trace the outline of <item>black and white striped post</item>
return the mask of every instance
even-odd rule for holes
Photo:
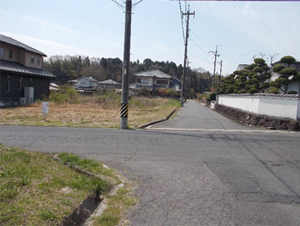
[[[130,46],[131,26],[131,18],[132,4],[132,0],[126,0],[125,24],[125,28],[124,47],[123,66],[122,75],[122,88],[121,107],[121,111],[120,128],[123,129],[128,129],[128,106],[129,86],[129,80],[128,78],[129,74],[130,54]]]

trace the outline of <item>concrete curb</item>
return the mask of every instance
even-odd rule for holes
[[[160,120],[154,121],[150,123],[145,124],[137,127],[137,128],[142,129],[140,128],[145,128],[152,125],[162,122],[169,120],[169,118],[178,110],[177,109],[173,110],[166,118]]]
[[[101,216],[105,210],[106,210],[108,206],[108,202],[106,198],[104,198],[99,205],[95,211],[90,216],[83,225],[84,226],[92,226],[95,219],[97,217]],[[117,191],[121,188],[124,187],[125,180],[123,179],[121,179],[122,183],[119,184],[114,186],[112,190],[110,191],[108,195],[111,196],[116,195]]]
[[[108,206],[108,202],[106,198],[104,198],[100,203],[99,205],[94,211],[85,221],[83,225],[84,226],[92,226],[95,218],[101,216],[102,213],[106,210]],[[102,178],[88,171],[82,170],[82,169],[75,166],[70,166],[72,165],[65,164],[73,170],[90,177],[97,177],[101,179],[109,179],[107,178]],[[119,178],[121,182],[121,183],[114,186],[110,192],[107,194],[110,196],[116,195],[117,191],[121,188],[125,186],[125,179],[123,179],[120,175]],[[63,165],[64,163],[57,157],[57,153],[56,155],[52,156],[53,159],[62,163]],[[109,169],[111,168],[104,164],[103,163],[103,167],[107,168],[105,169]],[[115,181],[112,181],[110,182],[115,183]]]

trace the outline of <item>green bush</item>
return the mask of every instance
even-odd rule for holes
[[[288,94],[298,94],[298,92],[296,91],[289,91]]]
[[[151,91],[145,87],[143,87],[139,90],[138,95],[141,96],[150,97],[151,95]]]
[[[279,92],[278,88],[274,87],[270,87],[272,88],[268,89],[267,93],[272,93],[279,94]]]
[[[249,91],[250,94],[253,94],[257,92],[257,89],[255,88],[251,88]]]
[[[239,93],[237,94],[246,93],[248,92],[245,90],[241,90],[237,92]]]
[[[59,104],[66,103],[78,103],[80,95],[75,89],[67,85],[62,85],[64,86],[61,86],[59,91],[51,91],[50,94],[49,101],[51,101]]]
[[[166,95],[169,97],[175,97],[177,93],[175,90],[171,89],[167,89]]]
[[[217,93],[215,92],[209,92],[211,93],[207,93],[206,98],[207,100],[211,100],[212,101],[216,100],[216,97]]]

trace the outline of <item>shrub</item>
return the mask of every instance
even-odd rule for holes
[[[244,93],[248,92],[245,90],[242,90],[238,91],[238,94]]]
[[[298,92],[296,91],[289,91],[288,94],[298,94]]]
[[[64,85],[62,86],[61,86],[59,91],[52,91],[50,92],[49,101],[51,101],[60,104],[69,102],[70,103],[78,103],[79,97],[80,96],[78,92],[73,88],[68,86],[69,85]]]
[[[163,88],[159,88],[158,91],[159,96],[164,97],[168,96],[167,95],[167,89]]]
[[[177,93],[176,91],[172,89],[168,89],[166,93],[167,96],[170,97],[175,97]]]
[[[270,93],[279,94],[279,92],[278,88],[274,87],[270,87],[272,88],[268,89],[267,93]]]
[[[143,87],[139,90],[138,95],[141,96],[150,97],[151,95],[151,91],[145,87]]]
[[[216,100],[216,94],[218,93],[215,92],[211,92],[207,94],[206,97],[207,100],[213,100],[211,101]]]
[[[257,92],[257,89],[255,88],[251,88],[249,91],[250,94],[253,94]]]

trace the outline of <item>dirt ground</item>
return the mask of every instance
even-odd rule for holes
[[[83,127],[115,128],[119,128],[120,122],[120,108],[114,106],[92,103],[70,104],[69,103],[57,104],[49,101],[49,113],[47,117],[43,119],[42,112],[42,103],[40,102],[23,107],[9,108],[0,109],[0,124],[19,125],[46,126],[60,126]],[[134,128],[143,124],[164,118],[174,110],[176,106],[168,103],[170,100],[161,98],[156,99],[140,98],[131,104],[129,103],[128,125],[130,128]]]

